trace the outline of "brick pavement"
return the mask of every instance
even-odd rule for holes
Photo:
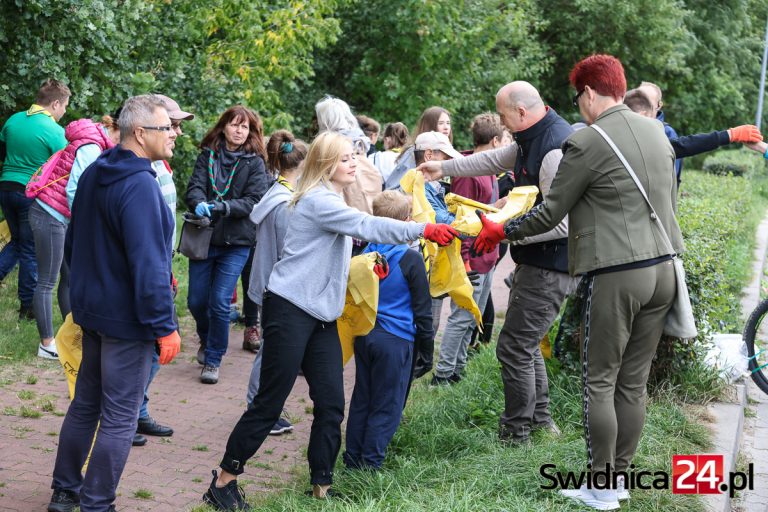
[[[118,489],[117,508],[122,511],[173,512],[190,509],[198,503],[210,480],[210,470],[217,467],[228,435],[245,406],[245,392],[253,355],[240,349],[242,329],[236,328],[231,331],[231,347],[223,361],[220,380],[217,385],[202,385],[198,379],[200,368],[195,359],[197,338],[192,334],[187,337],[182,352],[173,363],[160,369],[151,389],[150,413],[161,423],[172,426],[176,433],[170,438],[149,438],[146,446],[132,449]],[[35,360],[25,366],[12,365],[0,368],[0,511],[44,510],[50,497],[50,482],[61,423],[69,403],[64,375],[58,363]],[[294,478],[293,468],[298,464],[303,475],[307,474],[305,452],[311,421],[311,405],[305,380],[300,376],[285,407],[295,426],[295,433],[269,437],[240,481],[248,494],[278,487],[284,480]],[[504,310],[509,292],[503,282],[513,265],[507,256],[500,265],[494,278],[493,293],[497,312]],[[351,362],[345,369],[345,388],[348,401],[354,382],[354,366]],[[449,308],[447,300],[442,312],[441,328],[445,324]],[[186,332],[195,332],[187,326]]]

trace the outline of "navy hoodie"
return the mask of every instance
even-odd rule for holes
[[[386,258],[389,266],[389,275],[379,282],[379,299],[376,320],[377,325],[389,333],[412,342],[415,341],[420,344],[433,341],[432,316],[432,300],[424,264],[421,254],[404,244],[398,245],[369,243],[362,253],[377,252]]]
[[[174,219],[164,200],[156,181],[150,160],[139,157],[119,145],[106,151],[86,169],[79,181],[65,243],[65,258],[70,268],[70,298],[74,322],[84,328],[97,331],[108,337],[132,340],[151,340],[168,335],[177,329],[170,283]]]

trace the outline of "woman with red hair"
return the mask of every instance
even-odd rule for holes
[[[567,214],[569,218],[568,258],[570,275],[583,275],[581,285],[586,294],[582,347],[584,397],[583,416],[590,470],[607,472],[608,477],[595,475],[593,486],[561,492],[597,510],[619,509],[619,500],[629,498],[624,484],[644,426],[646,389],[650,366],[676,292],[676,280],[672,258],[684,248],[676,217],[675,154],[659,122],[633,113],[622,101],[627,86],[621,61],[609,55],[593,55],[577,63],[570,74],[570,82],[575,89],[574,104],[590,127],[576,132],[564,143],[562,160],[550,190],[543,202],[523,218],[496,225],[481,216],[484,226],[472,249],[478,253],[487,252],[503,239],[518,240],[552,230]],[[618,156],[621,152],[636,176],[637,182]],[[603,134],[615,143],[615,151]]]

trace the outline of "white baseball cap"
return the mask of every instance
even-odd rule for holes
[[[417,136],[414,144],[414,148],[416,151],[433,150],[439,150],[452,158],[461,158],[463,155],[454,149],[450,141],[446,135],[439,132],[432,131],[430,132],[424,132]]]

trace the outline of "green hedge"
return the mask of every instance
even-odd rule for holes
[[[718,151],[705,159],[702,170],[708,173],[717,175],[749,176],[761,174],[765,172],[765,159],[760,157],[756,152],[746,149],[739,150],[724,150]]]
[[[712,384],[712,374],[702,367],[702,357],[709,344],[709,337],[715,332],[740,333],[743,327],[740,299],[742,289],[750,277],[752,252],[756,227],[765,212],[766,202],[763,192],[764,179],[756,175],[754,167],[745,174],[755,176],[754,180],[736,176],[721,176],[698,172],[685,171],[678,213],[678,219],[685,241],[683,260],[687,275],[687,282],[700,336],[692,340],[662,338],[654,365],[652,380],[658,383],[666,381],[685,387],[704,383]],[[739,152],[762,164],[762,159]]]

